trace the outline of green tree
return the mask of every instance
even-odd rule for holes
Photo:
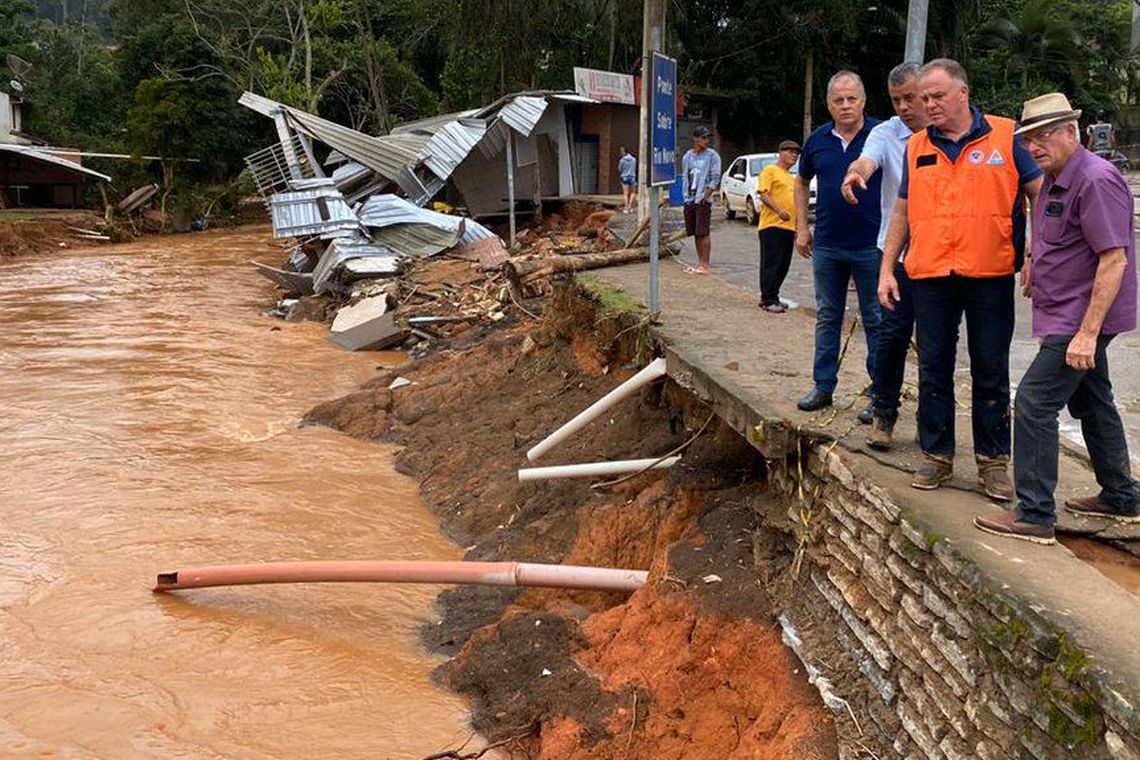
[[[979,35],[979,42],[982,49],[997,55],[1002,62],[1003,84],[1007,86],[1016,79],[1024,90],[1027,86],[1031,73],[1037,73],[1041,78],[1071,85],[1081,76],[1082,56],[1079,50],[1079,36],[1071,18],[1055,0],[1031,0],[1021,8],[1016,18],[996,17],[982,28]]]

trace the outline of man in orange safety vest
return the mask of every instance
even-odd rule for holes
[[[989,497],[1006,502],[1014,495],[1007,471],[1010,454],[1009,350],[1014,326],[1014,273],[1019,269],[1025,241],[1024,196],[1035,201],[1042,175],[1010,119],[984,114],[970,106],[968,78],[963,66],[947,58],[928,62],[920,72],[920,89],[931,125],[909,138],[898,199],[893,211],[880,271],[879,298],[883,308],[893,309],[900,297],[893,271],[903,246],[908,245],[904,268],[912,281],[919,360],[919,438],[924,457],[911,486],[931,490],[952,478],[955,443],[954,373],[960,322],[965,314],[972,386],[972,431],[980,485]]]

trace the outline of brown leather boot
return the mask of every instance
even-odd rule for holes
[[[1008,474],[1009,457],[985,457],[977,454],[976,458],[978,469],[978,480],[987,496],[996,500],[1006,502],[1012,500],[1014,493],[1014,489]]]
[[[875,414],[870,427],[865,439],[866,444],[871,448],[880,451],[886,451],[890,449],[892,443],[894,422],[889,420],[885,417]]]
[[[914,488],[922,490],[933,490],[951,479],[953,474],[953,462],[952,457],[928,454],[923,452],[924,461],[915,474],[911,484]]]

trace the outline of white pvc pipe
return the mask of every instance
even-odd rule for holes
[[[577,432],[614,405],[633,394],[642,387],[666,374],[666,359],[657,358],[636,374],[604,396],[589,407],[564,424],[527,452],[527,460],[534,461]]]
[[[672,456],[659,461],[654,458],[633,460],[615,461],[519,469],[518,478],[521,482],[548,479],[602,476],[620,474],[649,469],[667,469],[680,460],[681,456]]]
[[[209,587],[258,584],[332,582],[372,582],[449,583],[512,586],[531,586],[610,591],[635,591],[646,584],[648,571],[563,565],[549,565],[515,562],[412,561],[314,561],[310,562],[288,562],[183,568],[159,574],[154,590],[160,592]]]

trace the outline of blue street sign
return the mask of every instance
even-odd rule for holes
[[[654,187],[673,184],[676,172],[676,133],[677,67],[676,60],[655,52],[652,56],[651,69],[650,114],[651,119],[650,140],[650,169],[649,184]]]

